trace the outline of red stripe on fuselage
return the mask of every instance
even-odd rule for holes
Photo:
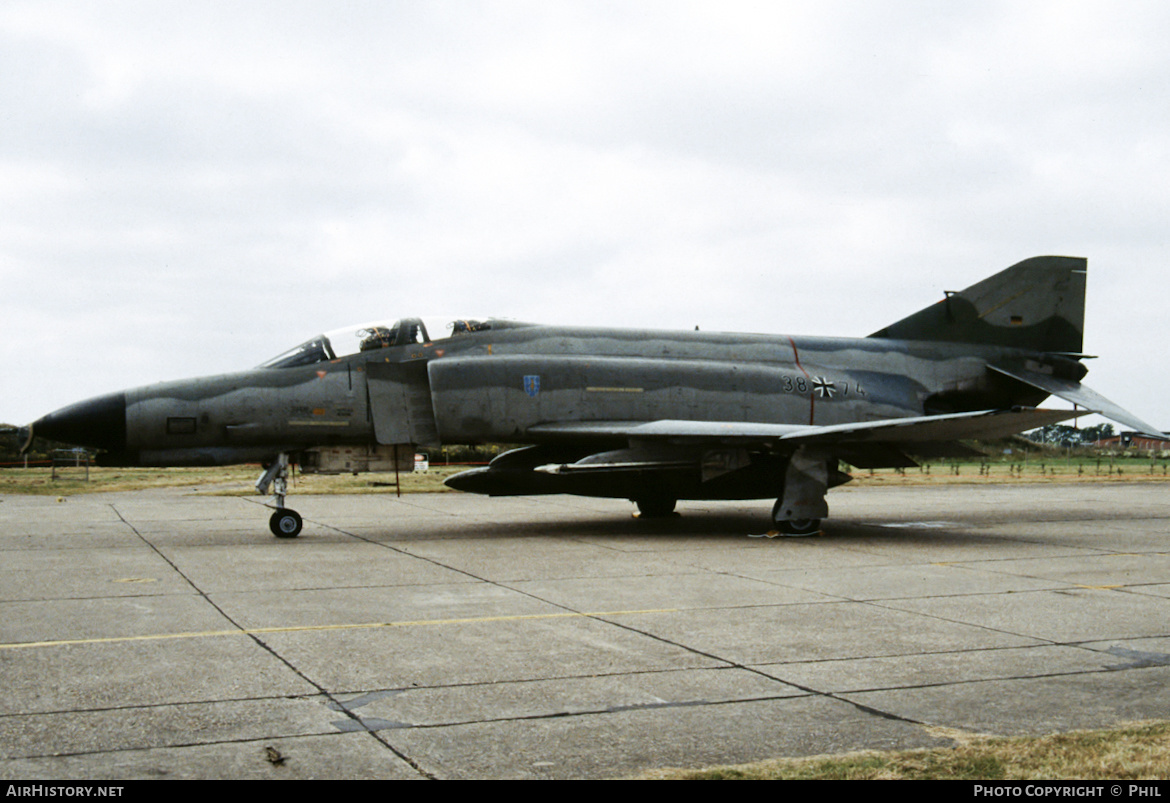
[[[811,377],[801,364],[797,348],[793,340],[790,336],[788,339],[793,352],[794,361],[796,365],[810,382],[809,389],[810,394],[809,398],[810,406],[810,410],[809,425],[813,425],[815,416],[815,396],[811,384]]]

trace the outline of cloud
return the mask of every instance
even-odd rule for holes
[[[132,384],[251,365],[320,330],[372,318],[447,311],[584,323],[864,334],[1029,255],[1056,252],[1091,257],[1089,333],[1119,374],[1142,374],[1131,332],[1156,332],[1157,312],[1125,303],[1160,286],[1168,196],[1163,181],[1170,127],[1165,42],[1170,12],[1159,3],[757,3],[313,2],[267,3],[15,2],[0,7],[0,283],[0,354],[20,392],[0,395],[0,419],[27,420],[81,396]],[[1165,389],[1153,378],[1132,390],[1110,375],[1142,415],[1155,420]]]

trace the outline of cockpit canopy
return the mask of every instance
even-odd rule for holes
[[[516,326],[516,322],[487,318],[458,318],[452,321],[446,318],[404,318],[392,323],[376,322],[341,328],[317,336],[261,364],[259,368],[289,368],[333,360],[361,352],[410,344],[425,344],[479,331]]]

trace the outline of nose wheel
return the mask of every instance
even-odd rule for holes
[[[269,523],[270,529],[277,538],[294,538],[299,535],[303,527],[303,519],[297,511],[287,508],[280,508],[275,511],[271,517]]]

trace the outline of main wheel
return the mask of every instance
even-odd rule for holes
[[[791,520],[776,522],[777,529],[785,535],[792,536],[809,536],[817,534],[821,528],[821,519],[797,519]]]
[[[634,500],[639,512],[640,516],[646,518],[658,518],[670,516],[674,511],[677,499],[667,497],[648,497]]]
[[[782,500],[777,500],[773,508],[772,515],[773,523],[776,530],[785,535],[792,536],[807,536],[814,535],[821,530],[821,519],[786,519],[782,517]]]
[[[274,512],[269,522],[272,533],[279,538],[296,538],[300,533],[303,526],[302,517],[294,510],[286,508],[280,508]]]

